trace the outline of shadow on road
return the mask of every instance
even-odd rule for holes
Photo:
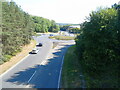
[[[62,61],[63,55],[65,55],[65,53],[68,47],[72,46],[70,45],[63,45],[65,46],[59,49],[55,48],[55,49],[59,50],[57,51],[51,54],[53,54],[53,57],[47,60],[48,62],[44,65],[40,65],[38,64],[33,67],[30,67],[24,70],[18,71],[20,72],[14,73],[13,77],[12,75],[11,78],[8,79],[4,82],[9,82],[14,85],[15,83],[19,88],[19,85],[29,85],[27,84],[31,85],[32,88],[57,88],[58,86],[58,82],[60,70]],[[29,61],[28,63],[30,63]]]

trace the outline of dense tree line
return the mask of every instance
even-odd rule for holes
[[[80,28],[76,28],[78,27],[74,28],[70,28],[69,30],[69,33],[79,34],[80,32]]]
[[[22,9],[17,6],[15,2],[2,2],[2,61],[0,63],[2,63],[8,60],[11,56],[15,55],[19,50],[20,52],[20,46],[22,46],[30,43],[31,38],[34,28],[33,29],[33,24],[31,16],[23,11]]]
[[[57,32],[61,29],[59,27],[54,20],[50,20],[42,17],[34,16],[32,18],[35,24],[35,32],[43,32],[41,33],[50,32]]]
[[[74,28],[76,27],[72,28],[69,26],[75,26],[77,24],[73,25],[75,24],[70,24],[68,25],[60,25],[60,30],[63,31],[67,31],[67,29],[69,33],[73,33],[76,34],[80,33],[80,28],[76,28],[78,27]]]
[[[95,78],[103,74],[104,73],[109,73],[109,76],[113,76],[114,78],[113,82],[111,82],[113,84],[110,84],[110,82],[107,83],[108,84],[104,83],[103,82],[104,86],[98,86],[101,87],[119,87],[119,82],[118,74],[119,70],[118,68],[120,65],[120,10],[119,5],[114,4],[112,8],[100,8],[99,10],[95,11],[92,12],[89,17],[88,20],[81,24],[81,33],[76,39],[76,50],[81,64],[84,72],[86,72],[90,76],[94,78]],[[113,79],[108,77],[107,79]],[[102,77],[101,80],[103,79]],[[115,84],[114,82],[115,79]],[[104,77],[106,77],[105,75]]]
[[[59,30],[59,26],[57,25],[56,25],[55,21],[43,18],[42,17],[32,16],[25,12],[14,2],[13,1],[9,2],[5,1],[7,2],[2,2],[2,26],[1,24],[2,30],[2,56],[0,61],[0,65],[1,64],[9,60],[12,56],[16,55],[17,52],[21,51],[21,47],[27,44],[29,44],[32,38],[31,37],[33,36],[34,32],[49,32],[47,31],[53,32],[57,32]]]
[[[64,31],[68,30],[69,26],[72,26],[70,25],[61,25],[60,28],[60,30]]]

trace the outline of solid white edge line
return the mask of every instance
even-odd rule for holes
[[[28,81],[28,84],[30,82],[34,75],[35,75],[36,71],[35,71]]]
[[[61,78],[62,69],[64,57],[63,55],[62,62],[60,72],[58,82],[58,90],[60,88],[60,84]]]
[[[15,67],[19,64],[25,59],[29,56],[29,54],[26,56],[21,60],[17,63],[11,67],[6,71],[4,73],[0,75],[0,78],[3,76]],[[2,68],[2,67],[1,66],[1,68]]]

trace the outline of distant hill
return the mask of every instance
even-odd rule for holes
[[[69,23],[55,23],[58,25],[72,25]]]
[[[81,24],[77,24],[67,23],[55,23],[58,25],[79,25]]]

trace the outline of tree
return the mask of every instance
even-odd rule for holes
[[[56,24],[54,20],[51,20],[51,21],[48,19],[36,16],[33,16],[33,20],[35,25],[35,32],[40,32],[44,33],[49,31],[50,32],[57,32],[59,30],[59,26],[57,25]]]
[[[82,34],[81,35],[77,37],[76,41],[77,45],[77,51],[79,56],[85,64],[84,64],[86,67],[86,71],[90,73],[88,74],[94,75],[99,74],[105,70],[104,68],[111,65],[114,63],[115,64],[117,64],[119,59],[120,59],[119,54],[115,51],[118,47],[120,43],[119,42],[117,39],[117,34],[118,36],[116,24],[115,22],[117,21],[117,11],[114,9],[109,9],[105,8],[107,9],[101,9],[97,11],[91,13],[88,22],[85,22],[81,28],[82,32]],[[101,68],[102,66],[103,68]]]
[[[33,22],[29,14],[28,14],[23,11],[17,6],[15,2],[9,2],[5,1],[7,2],[2,2],[2,45],[3,43],[2,48],[2,63],[10,59],[10,57],[14,55],[19,51],[20,51],[21,48],[20,47],[29,43],[30,43],[31,37],[33,34]],[[1,65],[1,61],[0,63]]]
[[[66,31],[69,27],[71,25],[64,25],[60,27],[60,30]]]

